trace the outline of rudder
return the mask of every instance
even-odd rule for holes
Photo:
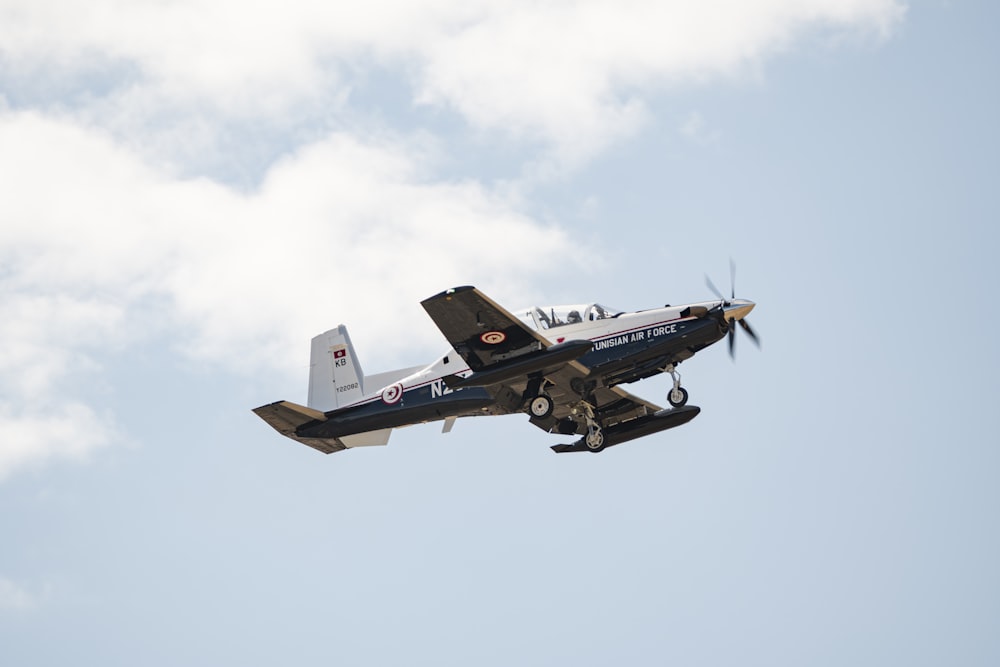
[[[359,400],[364,396],[364,377],[345,325],[339,326],[313,338],[311,346],[310,377],[307,405],[311,408],[325,412],[346,406]]]

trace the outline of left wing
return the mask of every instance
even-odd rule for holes
[[[465,377],[451,375],[443,378],[450,389],[475,386],[484,387],[506,383],[528,382],[529,375],[540,378],[565,366],[593,349],[590,340],[573,340],[553,345],[546,339],[474,287],[467,286],[450,289],[423,301],[422,305],[456,352],[464,359],[473,373]]]
[[[528,327],[512,314],[474,287],[465,286],[449,289],[425,300],[420,303],[448,341],[474,372],[483,371],[512,359],[548,348],[550,344],[546,339]]]

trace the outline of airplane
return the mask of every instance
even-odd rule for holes
[[[386,445],[393,428],[444,420],[443,432],[448,433],[458,417],[527,413],[530,422],[548,433],[581,437],[573,443],[551,446],[556,453],[600,450],[687,423],[700,413],[700,407],[690,405],[676,366],[726,336],[733,356],[737,324],[759,347],[759,339],[745,318],[756,304],[746,299],[725,298],[706,276],[706,280],[718,300],[625,313],[596,303],[568,306],[533,307],[511,313],[472,285],[447,289],[420,303],[452,347],[430,364],[370,375],[363,373],[346,327],[341,325],[313,338],[307,406],[281,400],[252,410],[282,435],[327,454],[357,447]],[[666,409],[624,391],[620,386],[662,373],[672,376]]]

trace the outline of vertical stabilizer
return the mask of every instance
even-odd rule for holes
[[[341,325],[336,328],[312,338],[310,377],[308,397],[308,407],[325,412],[354,403],[364,396],[364,376],[345,326]]]

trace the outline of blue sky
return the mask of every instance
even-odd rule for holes
[[[996,475],[1000,462],[992,420],[998,362],[990,300],[997,284],[998,56],[995,7],[985,2],[854,2],[576,3],[380,3],[349,11],[292,3],[127,3],[107,1],[78,15],[54,1],[0,5],[0,535],[0,660],[5,664],[414,664],[995,665],[1000,659],[1000,582]],[[753,299],[762,350],[739,340],[735,365],[718,345],[680,368],[700,416],[688,425],[595,455],[552,455],[557,441],[517,417],[461,421],[445,436],[435,424],[396,431],[388,447],[324,456],[275,434],[249,410],[278,398],[305,402],[310,336],[344,322],[368,373],[428,361],[446,346],[418,301],[451,285],[475,284],[507,306],[597,300],[626,310],[709,298],[703,275],[725,286],[730,256],[737,261],[737,296]],[[669,383],[653,378],[628,389],[662,404]]]

